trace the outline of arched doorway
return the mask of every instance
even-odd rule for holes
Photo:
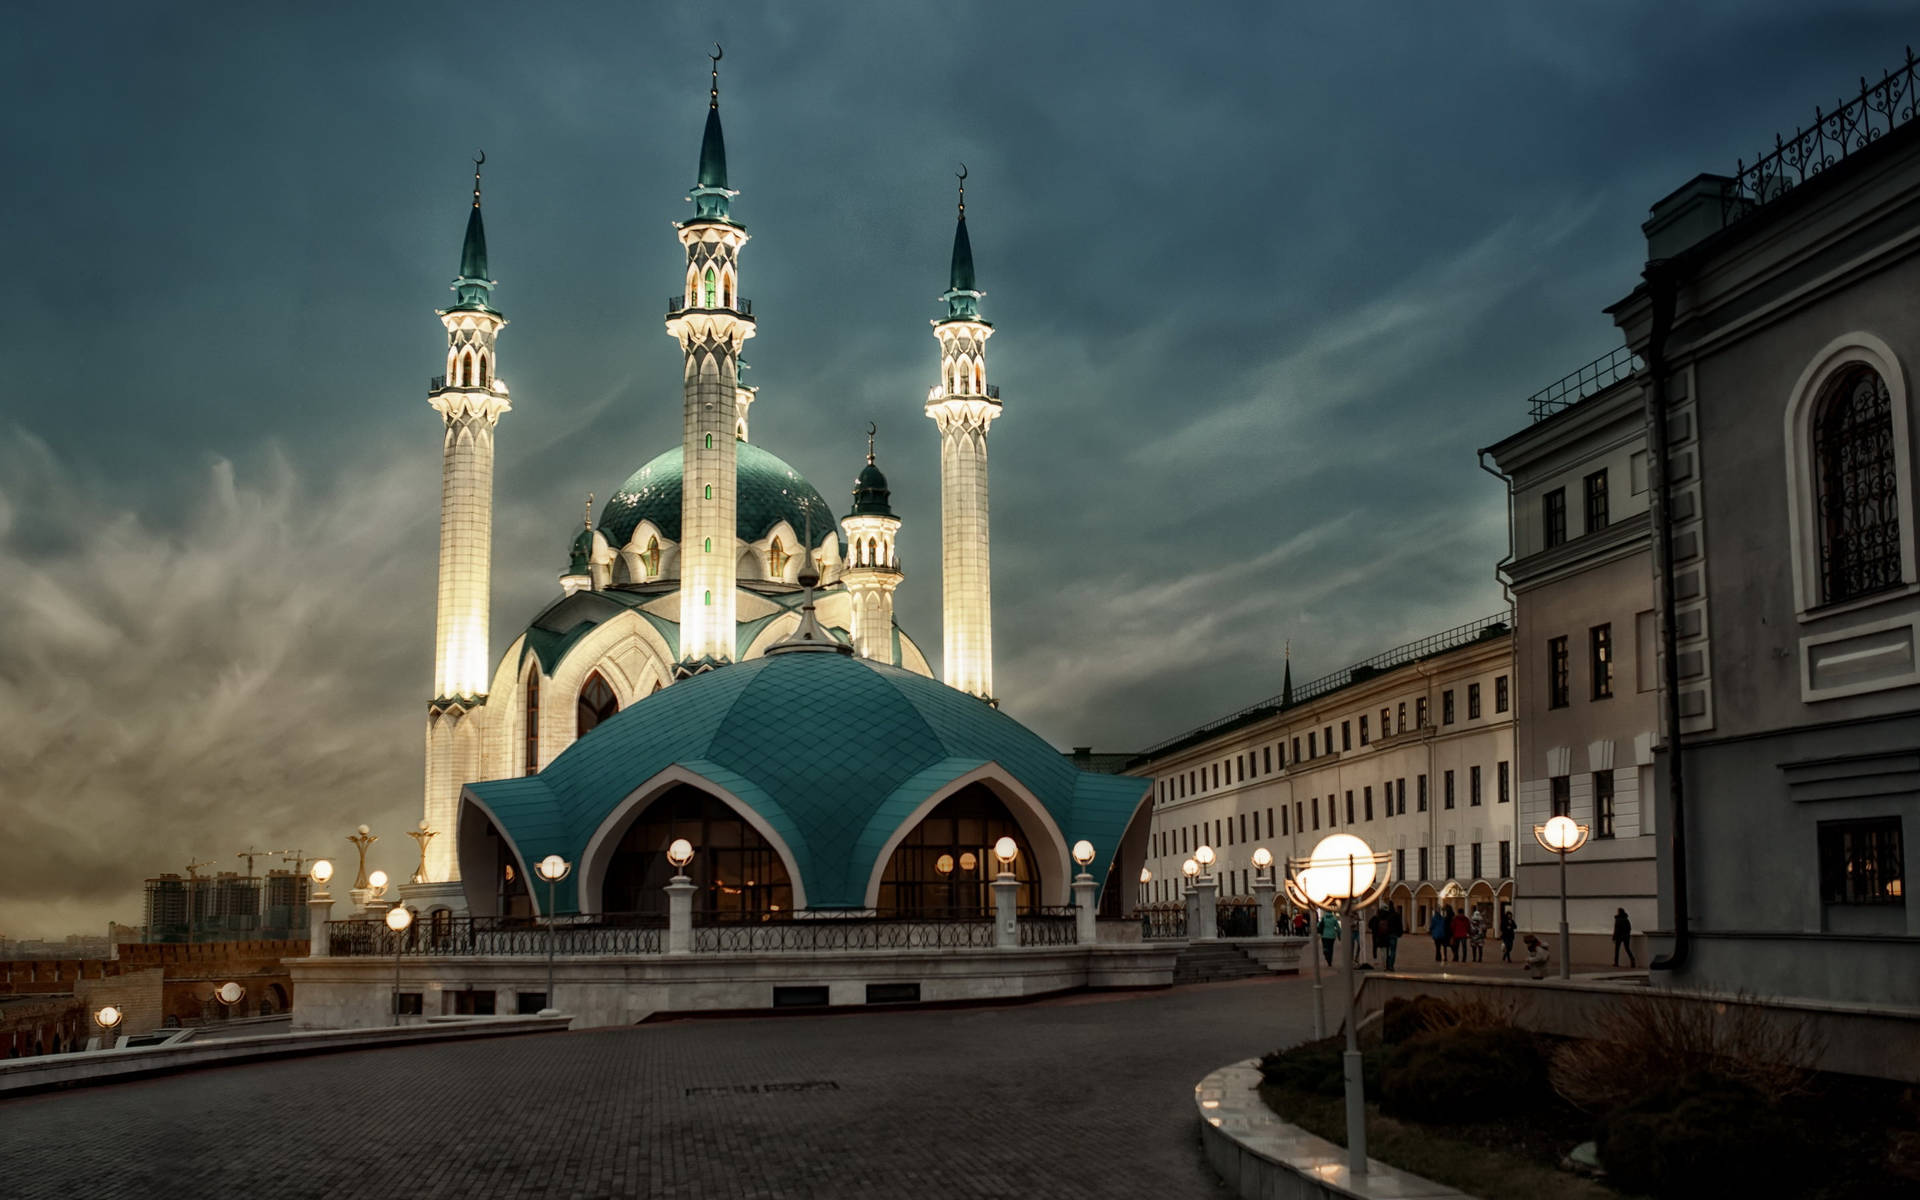
[[[881,913],[911,915],[981,914],[993,911],[991,881],[1001,869],[991,850],[1001,837],[1011,837],[1019,849],[1012,870],[1020,885],[1015,897],[1021,911],[1030,911],[1040,903],[1038,868],[1032,847],[1017,820],[989,786],[974,782],[942,801],[896,846],[881,878],[877,907]]]
[[[752,825],[726,803],[692,785],[676,784],[647,805],[623,831],[611,854],[601,887],[601,913],[667,914],[668,897],[664,889],[677,872],[665,855],[673,840],[685,837],[696,851],[685,872],[695,884],[694,907],[697,916],[707,919],[747,919],[789,912],[793,909],[791,878],[779,853]]]
[[[1414,893],[1414,923],[1418,930],[1424,932],[1432,916],[1439,906],[1438,896],[1432,885],[1423,883]]]

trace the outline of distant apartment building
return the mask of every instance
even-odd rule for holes
[[[1153,810],[1145,861],[1153,879],[1139,887],[1147,903],[1176,902],[1182,896],[1182,864],[1203,844],[1214,848],[1221,896],[1252,896],[1254,849],[1266,846],[1278,863],[1305,855],[1330,832],[1352,832],[1392,858],[1394,882],[1387,896],[1413,927],[1445,903],[1496,915],[1513,897],[1516,841],[1514,760],[1513,647],[1508,614],[1504,613],[1390,651],[1281,694],[1160,743],[1135,759],[1128,772],[1154,781]]]

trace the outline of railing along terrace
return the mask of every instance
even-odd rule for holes
[[[705,306],[688,304],[682,295],[674,295],[669,297],[666,310],[667,315],[671,316],[690,311],[730,311],[746,317],[752,317],[752,303],[750,299],[737,298],[732,306]]]
[[[692,931],[695,953],[741,953],[913,949],[988,949],[994,946],[993,914],[974,910],[879,914],[865,910],[803,910],[768,916],[753,914],[701,914]]]
[[[1073,905],[1043,906],[1020,914],[1017,924],[1019,946],[1047,946],[1072,945],[1077,943],[1077,910]]]
[[[1884,73],[1881,82],[1870,84],[1861,76],[1859,94],[1850,100],[1839,99],[1837,108],[1829,113],[1816,106],[1812,125],[1785,139],[1776,133],[1774,149],[1760,156],[1750,167],[1743,159],[1737,160],[1735,181],[1725,198],[1727,222],[1772,202],[1832,166],[1914,119],[1920,108],[1915,86],[1920,85],[1920,64],[1909,45],[1902,65]]]
[[[1138,914],[1142,924],[1142,940],[1178,940],[1187,938],[1186,913],[1183,908],[1169,909],[1140,909]]]
[[[1260,910],[1262,906],[1255,902],[1230,900],[1216,902],[1216,927],[1219,937],[1260,937],[1272,934],[1272,919],[1270,913],[1266,922],[1267,928],[1263,930]]]
[[[1391,649],[1282,693],[1196,727],[1142,750],[1133,763],[1142,763],[1167,750],[1199,740],[1204,737],[1291,708],[1402,665],[1504,633],[1511,629],[1511,609]]]
[[[1622,346],[1582,367],[1529,397],[1527,402],[1531,420],[1537,421],[1561,411],[1599,392],[1628,377],[1644,365],[1641,359],[1626,346]]]
[[[529,956],[549,953],[549,928],[542,919],[525,917],[460,917],[435,919],[430,916],[419,919],[398,935],[381,922],[354,920],[328,922],[330,957],[393,957],[397,951],[404,957]],[[556,920],[551,931],[553,952],[558,955],[620,955],[660,953],[663,947],[665,918],[644,914],[616,914]]]

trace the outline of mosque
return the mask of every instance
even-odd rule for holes
[[[498,364],[505,314],[494,304],[477,166],[453,304],[439,313],[447,335],[445,375],[433,380],[428,400],[445,422],[434,693],[427,710],[422,872],[401,894],[428,918],[540,916],[549,906],[546,885],[529,886],[530,866],[553,854],[574,865],[550,905],[573,920],[665,912],[669,844],[691,842],[695,911],[738,921],[806,910],[910,914],[992,911],[990,848],[1012,837],[1022,911],[1068,902],[1072,845],[1087,841],[1111,906],[1128,896],[1145,851],[1145,780],[1085,772],[998,708],[993,694],[987,443],[1002,398],[987,378],[986,345],[995,329],[981,314],[962,188],[943,315],[932,323],[940,364],[922,409],[940,430],[942,618],[940,676],[895,616],[901,525],[871,443],[843,513],[786,461],[751,439],[741,354],[757,323],[740,287],[747,228],[735,215],[720,113],[717,53],[689,219],[675,225],[687,268],[664,325],[683,350],[683,441],[642,464],[573,536],[556,595],[488,669],[493,442],[512,404]]]

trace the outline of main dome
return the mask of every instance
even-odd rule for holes
[[[744,541],[758,541],[783,519],[804,538],[811,518],[812,535],[817,541],[838,528],[833,512],[816,488],[781,458],[749,442],[736,442],[737,511],[736,534]],[[635,471],[607,501],[597,525],[611,546],[626,546],[642,520],[651,521],[667,539],[678,542],[681,536],[683,448],[675,448],[661,454]]]

